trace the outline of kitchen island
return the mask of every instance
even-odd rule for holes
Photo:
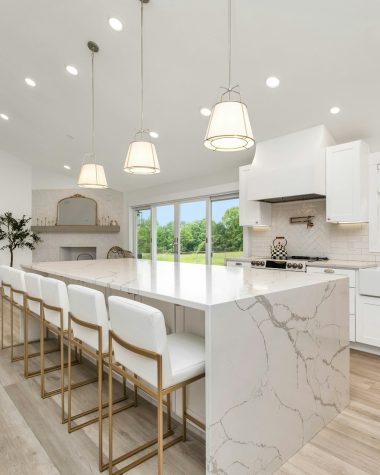
[[[35,263],[24,269],[62,279],[68,283],[79,283],[103,290],[106,296],[114,294],[136,298],[164,309],[169,331],[194,331],[206,336],[206,387],[198,385],[189,398],[190,409],[199,417],[200,401],[204,401],[206,430],[206,472],[210,474],[271,474],[346,407],[349,401],[348,292],[348,279],[342,276],[237,268],[128,259],[114,260],[78,261]]]

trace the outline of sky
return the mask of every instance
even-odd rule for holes
[[[195,201],[191,202],[181,203],[180,208],[180,221],[184,221],[189,222],[205,218],[206,210],[206,201]],[[212,219],[216,222],[220,221],[226,210],[231,207],[238,206],[239,202],[238,198],[232,198],[234,199],[221,200],[212,202]],[[160,225],[164,225],[174,220],[174,204],[170,204],[157,207],[157,220]],[[147,213],[150,211],[145,211],[143,218],[148,218]]]

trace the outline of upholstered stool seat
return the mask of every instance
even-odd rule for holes
[[[187,333],[166,335],[164,316],[160,310],[142,303],[120,297],[112,296],[109,300],[109,307],[111,328],[110,333],[109,361],[110,365],[109,377],[110,395],[112,394],[112,371],[124,376],[149,395],[157,400],[157,437],[117,458],[113,460],[112,415],[112,407],[110,403],[109,414],[110,419],[109,462],[109,474],[113,473],[111,468],[120,462],[157,443],[157,449],[136,459],[128,465],[116,472],[119,474],[129,470],[151,457],[158,455],[158,474],[163,474],[163,450],[182,440],[186,440],[186,419],[190,418],[186,411],[186,386],[204,377],[205,373],[205,341],[202,337]],[[182,388],[183,404],[183,435],[163,445],[164,436],[172,435],[170,407],[170,393]],[[166,397],[167,413],[167,432],[163,432],[163,397]],[[205,428],[202,423],[191,417],[193,423]]]

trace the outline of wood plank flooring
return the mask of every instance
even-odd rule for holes
[[[41,400],[39,393],[39,378],[24,380],[23,375],[23,366],[21,362],[11,364],[9,360],[9,350],[2,350],[0,354],[0,475],[77,475],[97,474],[97,424],[71,434],[67,434],[67,426],[60,423],[59,397]],[[287,462],[277,473],[281,475],[333,475],[337,474],[358,475],[368,474],[380,475],[380,357],[351,350],[351,401],[348,408],[315,436],[313,440]],[[140,397],[139,407],[130,409],[115,416],[115,456],[154,436],[155,430],[155,408]],[[191,434],[188,442],[178,444],[164,452],[165,474],[176,475],[196,475],[205,473],[205,447],[203,442]],[[94,384],[74,391],[74,412],[96,405],[96,388]],[[156,457],[129,472],[133,475],[150,475],[156,473]],[[94,368],[87,364],[75,368],[74,379],[78,380],[93,375]],[[104,454],[108,452],[108,421],[104,421]],[[48,377],[49,388],[58,383],[57,374],[51,373]],[[37,358],[31,361],[30,370],[36,369],[39,362]],[[49,355],[50,363],[55,362],[58,355]],[[121,385],[118,389],[121,395]]]

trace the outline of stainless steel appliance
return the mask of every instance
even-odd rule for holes
[[[318,261],[325,261],[329,258],[321,257],[299,256],[292,256],[291,258],[284,260],[271,259],[261,258],[254,258],[251,262],[251,267],[258,269],[274,269],[290,271],[302,272],[306,272],[307,262]]]

